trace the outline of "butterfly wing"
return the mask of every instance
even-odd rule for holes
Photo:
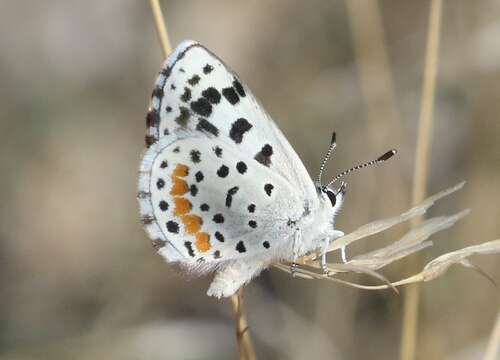
[[[315,187],[298,156],[280,131],[239,77],[216,56],[196,42],[184,41],[167,59],[156,82],[148,115],[146,143],[149,148],[143,158],[140,171],[139,198],[143,220],[149,233],[164,256],[173,261],[191,262],[201,260],[215,262],[254,254],[267,249],[272,239],[288,239],[291,230],[285,223],[303,213],[305,202],[313,202],[316,198]],[[204,180],[198,181],[197,174],[202,174]],[[250,211],[252,203],[256,206],[254,212]],[[205,203],[211,210],[204,211]],[[242,173],[243,165],[247,170]]]
[[[147,117],[148,128],[147,143],[151,144],[163,137],[174,139],[183,138],[187,132],[200,133],[237,144],[240,150],[249,154],[259,162],[289,181],[306,199],[316,196],[316,190],[302,162],[284,136],[247,87],[232,70],[227,67],[218,57],[201,45],[192,41],[183,41],[166,61],[156,82],[151,101],[151,109]]]
[[[200,264],[213,263],[261,254],[271,254],[279,249],[280,241],[289,237],[294,229],[289,226],[289,220],[300,218],[303,212],[301,199],[288,182],[239,150],[236,145],[209,138],[193,136],[172,142],[161,140],[148,151],[144,159],[149,164],[145,170],[148,174],[140,186],[140,191],[151,194],[140,201],[143,214],[143,221],[151,237],[157,241],[158,245],[170,245],[160,249],[160,253],[170,260]]]

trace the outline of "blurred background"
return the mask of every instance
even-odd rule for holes
[[[139,222],[136,195],[137,168],[144,145],[145,117],[152,86],[163,60],[149,4],[146,0],[77,1],[73,0],[31,1],[0,1],[0,346],[0,359],[235,359],[237,355],[229,301],[218,301],[205,295],[210,277],[190,279],[156,255]],[[410,207],[413,170],[429,6],[429,1],[294,1],[162,1],[173,47],[185,38],[200,41],[226,61],[246,81],[287,136],[312,175],[316,174],[332,130],[337,132],[338,147],[327,169],[330,176],[358,162],[374,158],[393,146],[400,151],[395,160],[349,177],[348,197],[337,222],[346,233],[370,221],[398,214]],[[430,194],[466,179],[467,187],[433,207],[431,215],[451,214],[468,207],[473,212],[454,227],[433,237],[436,245],[422,254],[425,262],[445,252],[498,238],[500,233],[500,95],[500,2],[456,0],[444,2],[431,164],[428,182]],[[260,359],[395,359],[398,355],[403,298],[390,291],[370,292],[343,287],[327,282],[294,279],[276,270],[269,270],[246,288],[246,311]],[[483,352],[498,309],[498,291],[478,274],[456,267],[445,276],[423,285],[417,359],[477,359]],[[408,229],[405,225],[366,240],[351,250],[354,255],[394,241]],[[495,279],[500,282],[500,263],[498,255],[473,259]],[[389,267],[385,273],[393,281],[409,274],[404,260]],[[351,276],[350,280],[372,284],[371,278]]]

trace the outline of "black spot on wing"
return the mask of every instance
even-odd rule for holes
[[[198,187],[194,184],[191,184],[189,190],[192,197],[193,195],[193,197],[197,195],[198,191]]]
[[[192,86],[197,85],[200,80],[200,76],[199,76],[195,74],[195,75],[192,76],[188,81],[188,83]]]
[[[222,152],[223,152],[222,148],[218,147],[220,146],[215,146],[213,149],[214,152],[217,157],[221,158],[222,156]]]
[[[218,128],[212,124],[212,123],[207,120],[203,118],[199,118],[198,125],[197,123],[196,129],[199,131],[203,131],[211,134],[215,136],[218,136],[219,132]]]
[[[206,64],[203,68],[203,72],[204,74],[208,74],[214,69],[213,66],[209,65],[211,64]]]
[[[266,249],[270,248],[270,243],[268,241],[264,241],[262,244],[265,249],[266,247]]]
[[[218,104],[219,103],[221,99],[221,95],[218,90],[212,87],[210,87],[202,91],[202,96],[207,99],[210,103],[214,104]]]
[[[194,163],[199,163],[201,160],[200,156],[201,154],[199,150],[193,149],[190,153],[191,161]]]
[[[157,138],[155,136],[151,135],[146,135],[145,138],[145,142],[147,147],[151,146],[153,144],[157,141]]]
[[[217,171],[217,175],[222,178],[223,178],[227,177],[229,173],[229,169],[226,165],[222,165]]]
[[[167,211],[169,207],[168,203],[166,201],[162,200],[159,203],[159,208],[163,211]]]
[[[185,86],[184,91],[180,98],[183,102],[188,102],[191,98],[191,91],[187,86],[186,88]]]
[[[256,228],[257,226],[257,222],[254,220],[250,220],[248,223],[248,225],[252,228]]]
[[[222,94],[230,104],[234,105],[240,101],[239,97],[237,93],[233,87],[227,87],[222,90]]]
[[[194,251],[192,247],[192,243],[190,241],[186,241],[184,244],[186,248],[188,251],[189,256],[193,257],[195,256]]]
[[[237,170],[240,174],[244,174],[247,170],[247,166],[243,161],[239,161],[236,165]]]
[[[216,231],[214,235],[217,240],[221,242],[225,242],[223,241],[225,240],[223,234],[218,231]]]
[[[231,207],[232,201],[233,196],[236,194],[239,189],[237,186],[233,186],[235,187],[230,188],[227,192],[225,204],[227,208]]]
[[[190,106],[193,111],[202,116],[207,117],[211,115],[212,111],[212,106],[209,101],[206,98],[202,97],[197,100],[192,102],[191,102]]]
[[[154,127],[159,125],[160,121],[160,117],[158,111],[154,109],[152,109],[147,113],[146,120],[146,125],[149,127]]]
[[[268,183],[269,184],[265,184],[264,189],[267,195],[270,196],[271,196],[272,191],[274,188],[274,186],[272,184]]]
[[[243,241],[239,241],[236,246],[236,250],[241,253],[242,253],[246,252],[246,248]]]
[[[167,230],[172,233],[178,233],[179,231],[179,226],[177,222],[173,221],[168,221],[166,224]]]
[[[269,167],[271,163],[271,157],[273,153],[273,149],[271,145],[267,144],[262,147],[262,148],[254,157],[257,161],[265,166]]]
[[[159,178],[156,183],[156,185],[159,191],[160,190],[165,186],[165,181],[161,178]]]
[[[231,126],[231,127],[229,135],[232,140],[236,143],[241,143],[243,139],[244,134],[250,130],[253,126],[247,120],[243,118],[238,118]]]
[[[187,127],[187,123],[190,117],[189,109],[181,106],[179,109],[180,111],[180,113],[175,119],[176,122],[183,127]]]
[[[161,99],[163,97],[164,93],[163,88],[159,86],[155,87],[152,93],[152,97],[156,97]]]
[[[235,80],[233,82],[233,86],[239,95],[239,96],[244,97],[246,96],[246,94],[242,85],[239,80],[235,78]]]
[[[224,222],[225,219],[224,218],[222,214],[218,213],[213,216],[213,220],[214,222],[219,224]]]
[[[204,176],[202,172],[200,171],[198,171],[195,175],[196,182],[198,182],[198,183],[202,181],[204,178]]]
[[[247,210],[251,213],[254,213],[256,208],[256,205],[254,204],[250,204],[247,209],[249,209]]]
[[[167,79],[170,75],[171,73],[171,67],[166,67],[168,68],[163,68],[160,72],[160,74],[166,77]]]
[[[204,212],[208,211],[210,208],[208,204],[204,203],[200,205],[200,210]]]

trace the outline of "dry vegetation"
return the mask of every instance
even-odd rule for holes
[[[500,90],[499,48],[495,41],[500,31],[500,7],[497,2],[428,2],[360,1],[323,3],[315,7],[280,0],[271,5],[215,2],[201,11],[197,2],[163,2],[174,44],[186,37],[194,38],[217,50],[250,83],[313,173],[322,150],[323,134],[335,129],[341,136],[333,164],[339,168],[393,145],[401,151],[397,163],[352,179],[347,201],[339,220],[341,230],[356,229],[331,245],[330,252],[348,245],[349,262],[330,260],[328,276],[322,274],[312,256],[302,259],[296,280],[271,269],[251,284],[246,293],[248,319],[244,319],[242,293],[232,298],[237,343],[232,336],[227,304],[204,297],[205,279],[190,280],[175,274],[152,254],[138,223],[133,198],[136,166],[143,129],[144,105],[159,64],[149,7],[136,1],[87,4],[57,1],[47,6],[21,2],[6,4],[0,14],[0,43],[10,50],[0,57],[0,72],[12,91],[5,93],[2,113],[2,184],[6,190],[2,210],[1,256],[2,284],[0,359],[64,358],[91,359],[233,358],[237,348],[242,359],[266,358],[398,358],[396,340],[404,323],[401,359],[415,358],[495,359],[500,341],[497,289],[474,275],[457,271],[402,297],[391,291],[402,285],[433,280],[455,263],[474,269],[494,281],[500,279],[498,256],[480,257],[472,264],[470,255],[498,253],[500,240],[490,241],[500,233],[498,194],[500,149],[497,95]],[[303,282],[299,278],[329,280],[384,292],[354,291],[322,281]],[[463,183],[423,200],[426,195],[465,178],[468,183],[464,188],[434,205],[435,201],[461,188]],[[162,28],[158,2],[152,0],[156,24]],[[170,48],[168,35],[159,31],[164,53]],[[20,18],[23,13],[24,30],[12,33]],[[411,230],[395,225],[412,220]],[[425,220],[415,221],[428,210],[432,213]],[[275,264],[286,272],[291,264]],[[398,216],[408,205],[411,200],[414,207]],[[406,316],[400,319],[404,302]]]

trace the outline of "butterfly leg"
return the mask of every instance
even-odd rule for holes
[[[333,230],[330,236],[326,237],[324,241],[324,246],[322,250],[321,256],[321,260],[320,262],[322,270],[324,274],[328,274],[328,269],[326,261],[326,254],[327,254],[330,241],[333,241],[338,238],[344,236],[344,232],[337,230]],[[344,246],[341,250],[342,259],[345,263],[346,262],[345,253],[345,248]]]
[[[320,264],[321,264],[321,268],[324,274],[328,274],[328,268],[326,260],[326,256],[328,248],[330,242],[329,238],[325,238],[324,242],[324,246],[322,250]]]
[[[296,229],[294,236],[293,245],[293,261],[290,267],[290,270],[292,277],[295,277],[297,268],[298,268],[298,263],[297,265],[296,260],[298,257],[298,252],[299,254],[298,245],[300,244],[301,234],[300,229]]]
[[[346,246],[344,246],[340,248],[342,262],[345,263],[349,260],[347,260],[346,250]],[[330,239],[333,240],[338,238],[344,236],[344,234],[343,232],[338,230],[334,230],[332,236],[333,234],[333,238]]]
[[[298,267],[298,264],[296,262],[292,262],[292,264],[290,266],[290,272],[293,278],[294,277],[296,276],[296,272]]]

